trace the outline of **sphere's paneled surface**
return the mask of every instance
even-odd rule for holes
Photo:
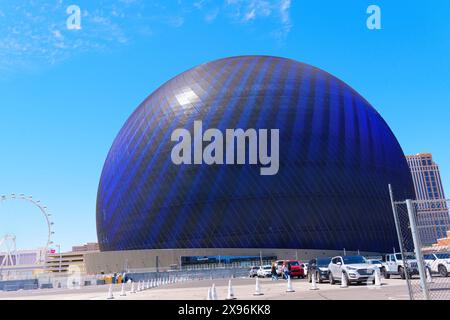
[[[311,66],[287,59],[263,56],[244,56],[224,59],[201,65],[172,79],[149,96],[130,117],[115,140],[107,158],[100,181],[97,203],[97,229],[100,246],[103,251],[120,250],[179,248],[286,248],[377,251],[389,251],[398,246],[387,186],[392,183],[397,199],[414,198],[414,191],[409,170],[400,145],[384,120],[368,102],[346,84],[329,74]],[[176,143],[171,141],[171,133],[178,128],[185,128],[193,134],[194,121],[202,120],[204,129],[217,128],[223,132],[231,128],[280,129],[280,167],[277,175],[261,176],[259,167],[254,165],[174,165],[171,159],[171,151]]]

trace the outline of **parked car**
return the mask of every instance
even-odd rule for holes
[[[379,268],[380,272],[383,267],[383,261],[378,259],[366,259],[367,263],[368,263],[375,266]]]
[[[258,273],[259,267],[257,266],[252,266],[249,271],[249,277],[256,277],[257,275],[257,271]]]
[[[295,277],[300,278],[304,278],[305,276],[305,269],[304,264],[303,264],[296,260],[288,260],[284,263],[287,264],[290,271],[290,277],[293,278]]]
[[[362,256],[337,256],[332,258],[330,263],[328,267],[329,269],[329,280],[332,285],[336,283],[341,281],[342,277],[346,278],[348,284],[354,283],[358,283],[367,282],[371,277],[373,283],[375,282],[374,275],[376,267],[372,265],[367,263],[366,259]]]
[[[277,268],[277,272],[278,276],[283,276],[283,269],[286,264],[287,264],[289,269],[290,269],[290,274],[291,278],[297,277],[298,278],[304,278],[305,276],[305,265],[296,260],[279,260],[277,261],[276,262]]]
[[[322,258],[324,257],[319,257],[311,260],[310,261],[308,265],[308,270],[307,274],[309,283],[310,282],[312,282],[312,275],[315,271],[316,276],[316,280],[317,282],[322,283],[329,280],[329,271],[328,267],[331,261],[331,257]]]
[[[417,275],[419,274],[417,261],[414,254],[406,254],[405,259],[406,257],[406,267],[404,264],[403,259],[401,253],[394,253],[392,254],[388,254],[383,257],[383,265],[381,269],[381,273],[385,279],[389,279],[391,275],[400,275],[401,278],[404,279],[412,277],[412,275]]]
[[[260,277],[271,277],[271,265],[266,265],[259,267],[259,268],[257,272],[257,276]]]
[[[444,277],[448,277],[449,276],[450,266],[450,253],[430,253],[424,255],[424,260],[431,273],[437,273]]]

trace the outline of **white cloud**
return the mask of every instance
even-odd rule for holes
[[[210,12],[206,14],[205,15],[205,20],[207,23],[211,23],[212,22],[216,19],[219,14],[220,10],[217,8],[216,8]]]
[[[232,12],[231,16],[236,20],[244,24],[263,19],[270,20],[270,22],[274,24],[274,30],[272,31],[272,35],[279,39],[285,38],[289,33],[292,27],[291,16],[290,18],[291,0],[225,0],[225,7]]]
[[[172,0],[170,7],[167,0],[109,0],[100,6],[96,1],[81,5],[81,30],[67,30],[66,21],[68,17],[66,10],[71,3],[64,0],[15,0],[2,2],[0,12],[0,71],[15,69],[34,64],[54,64],[81,52],[111,48],[128,44],[137,37],[148,37],[167,28],[182,28],[189,19],[193,19],[194,14],[200,13],[205,23],[212,23],[220,19],[221,23],[232,23],[244,27],[262,20],[272,27],[271,36],[282,40],[289,34],[292,24],[290,16],[291,0]]]

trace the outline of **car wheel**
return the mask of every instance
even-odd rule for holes
[[[384,279],[390,279],[390,275],[385,268],[382,268],[381,272],[383,276]]]
[[[319,284],[320,282],[320,284],[323,283],[323,280],[321,276],[319,275],[321,274],[316,274],[316,278]]]
[[[448,276],[448,272],[447,268],[443,265],[440,265],[438,269],[440,275],[444,277],[447,277]]]
[[[329,275],[329,280],[331,285],[334,285],[336,282],[331,272]]]
[[[401,279],[405,280],[406,279],[406,275],[405,271],[403,267],[399,267],[399,270],[398,268],[400,275]]]
[[[351,284],[348,276],[344,271],[343,274],[346,280],[347,285],[349,285],[350,287]]]

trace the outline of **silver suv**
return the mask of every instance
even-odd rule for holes
[[[374,284],[375,280],[375,270],[376,266],[367,263],[366,259],[362,256],[337,256],[332,258],[330,263],[328,267],[329,271],[329,280],[332,285],[336,283],[336,282],[340,282],[343,276],[346,278],[348,284],[355,283],[360,283],[367,282],[370,278]]]

